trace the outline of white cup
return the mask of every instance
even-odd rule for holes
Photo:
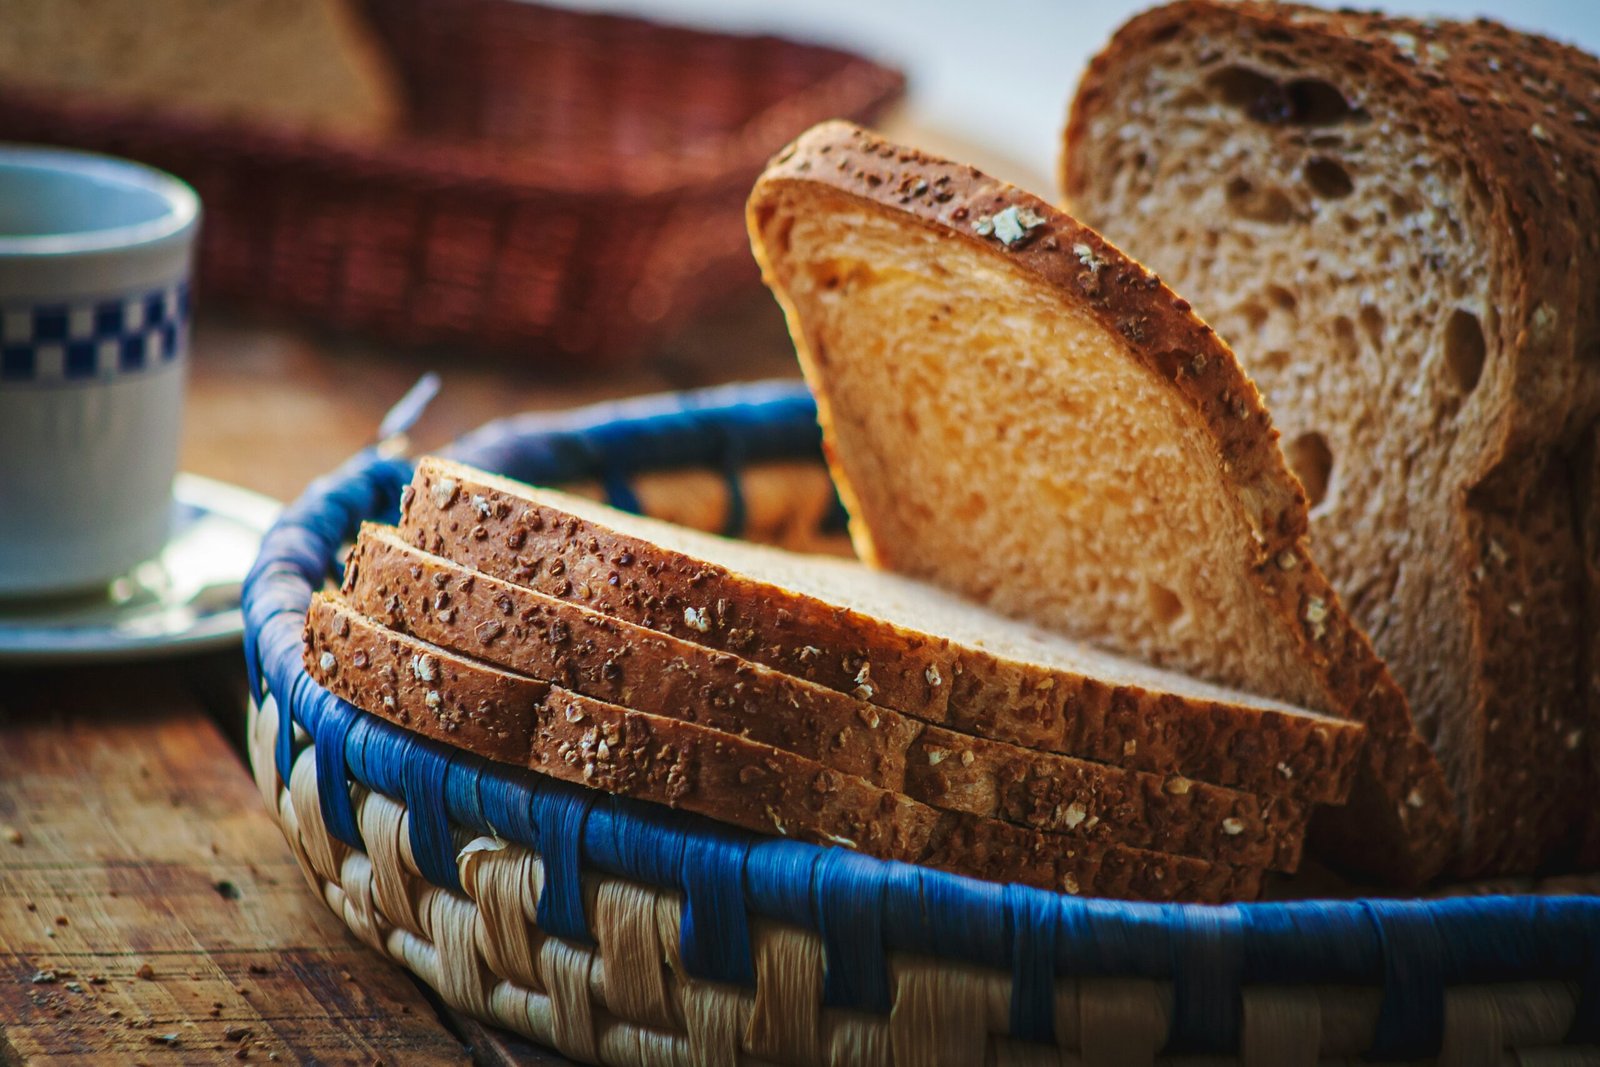
[[[0,596],[34,596],[79,590],[106,583],[159,552],[169,534],[187,361],[190,264],[201,211],[194,191],[170,175],[130,162],[88,153],[0,144]]]

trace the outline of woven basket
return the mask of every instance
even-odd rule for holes
[[[995,885],[798,842],[760,837],[667,809],[578,788],[442,746],[361,712],[317,687],[301,668],[300,630],[312,589],[325,583],[361,519],[393,519],[409,464],[367,452],[310,488],[269,534],[245,595],[252,692],[251,752],[259,784],[315,890],[359,937],[424,978],[453,1006],[556,1047],[577,1060],[608,1064],[1091,1064],[1186,1063],[1311,1064],[1344,1058],[1472,1064],[1600,1063],[1600,898],[1573,894],[1469,896],[1430,900],[1315,900],[1216,907],[1132,904]],[[456,457],[535,482],[598,481],[621,506],[638,503],[654,469],[709,468],[726,487],[708,515],[730,530],[753,512],[743,472],[798,458],[821,469],[813,407],[798,384],[762,384],[494,424],[456,445]],[[816,517],[817,472],[798,511]]]
[[[870,120],[904,88],[901,75],[853,55],[770,37],[744,37],[665,27],[642,20],[557,10],[511,0],[367,0],[368,21],[389,54],[409,104],[404,132],[376,144],[162,111],[115,101],[0,88],[0,139],[69,145],[134,158],[177,174],[195,186],[206,208],[198,274],[206,295],[291,311],[308,319],[406,342],[462,342],[555,358],[561,353],[614,362],[756,276],[744,230],[742,203],[767,157],[811,124],[838,115]]]

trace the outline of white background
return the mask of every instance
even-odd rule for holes
[[[911,78],[908,107],[891,132],[918,136],[923,147],[956,154],[1010,180],[1051,196],[1057,140],[1067,104],[1084,65],[1122,22],[1153,0],[800,0],[556,0],[566,6],[641,14],[689,24],[743,31],[766,31],[849,47],[899,67]],[[1413,16],[1490,17],[1600,52],[1600,0],[1364,0],[1360,5]]]

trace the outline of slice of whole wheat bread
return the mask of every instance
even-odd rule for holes
[[[1413,727],[1404,698],[1308,552],[1305,497],[1285,465],[1270,418],[1224,342],[1158,279],[1090,230],[1031,195],[965,167],[895,145],[847,123],[827,123],[808,132],[776,158],[753,190],[746,212],[757,257],[788,318],[803,368],[816,396],[830,459],[864,559],[964,594],[999,611],[1129,655],[1365,723],[1370,732],[1351,807],[1322,815],[1353,832],[1338,861],[1396,882],[1417,883],[1437,873],[1450,853],[1455,832],[1453,801],[1433,754]]]
[[[1294,5],[1193,0],[1152,10],[1128,23],[1089,68],[1072,107],[1061,171],[1071,209],[1140,255],[1205,310],[1264,392],[1311,498],[1313,540],[1331,578],[1407,693],[1421,730],[1442,759],[1464,814],[1458,870],[1465,875],[1528,871],[1561,851],[1572,829],[1597,822],[1589,746],[1600,731],[1585,665],[1583,602],[1593,591],[1576,538],[1588,500],[1573,493],[1572,460],[1600,414],[1600,127],[1594,119],[1600,64],[1591,54],[1488,22],[1420,21]]]
[[[800,556],[692,531],[547,490],[533,488],[445,460],[425,456],[402,499],[401,535],[420,548],[544,594],[751,660],[931,723],[1032,748],[1105,758],[1126,766],[1264,793],[1337,802],[1348,792],[1363,736],[1358,725],[1138,664],[994,614],[923,584],[846,561]]]
[[[341,596],[353,609],[393,629],[510,671],[550,681],[569,690],[645,713],[678,719],[773,746],[941,809],[963,812],[1155,850],[1287,871],[1297,868],[1309,808],[1284,798],[1268,798],[1178,777],[1144,773],[974,737],[921,722],[750,661],[638,626],[475,572],[407,545],[391,528],[366,525],[348,559]]]
[[[325,593],[314,598],[307,617],[305,663],[316,682],[363,710],[487,758],[524,765],[565,781],[681,808],[749,829],[844,846],[886,859],[897,859],[997,881],[1015,881],[1053,890],[1138,899],[1214,902],[1255,897],[1259,891],[1260,871],[1122,846],[1079,842],[995,820],[939,811],[780,749],[704,727],[626,709],[478,663],[374,622]],[[521,702],[522,714],[507,738],[463,727],[506,700]]]

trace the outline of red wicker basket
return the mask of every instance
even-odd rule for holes
[[[581,355],[587,363],[624,359],[716,298],[755,280],[743,227],[742,202],[767,156],[810,124],[835,115],[871,119],[904,89],[900,74],[848,53],[767,36],[745,37],[670,27],[630,18],[564,11],[508,0],[366,0],[366,17],[389,53],[408,102],[405,129],[391,140],[364,143],[258,125],[163,113],[109,100],[51,96],[0,87],[0,139],[71,145],[138,159],[180,175],[197,189],[206,207],[199,276],[207,296],[284,309],[323,323],[412,343],[448,342],[523,352],[531,359]]]

